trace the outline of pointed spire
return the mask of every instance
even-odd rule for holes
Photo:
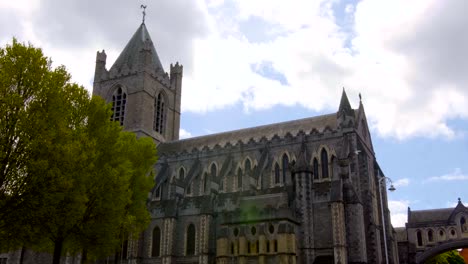
[[[112,71],[114,68],[119,73],[125,64],[134,72],[140,65],[147,66],[151,69],[157,71],[164,71],[161,63],[157,53],[147,29],[144,23],[142,23],[125,47],[115,62],[112,66],[110,70]],[[142,55],[143,52],[147,54]]]
[[[342,114],[352,116],[354,116],[354,111],[351,106],[349,100],[345,91],[344,86],[343,89],[340,103],[338,111],[338,116],[341,116]]]

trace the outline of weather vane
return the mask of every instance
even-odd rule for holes
[[[145,21],[145,17],[146,13],[145,10],[147,6],[142,4],[140,8],[143,8],[142,15],[143,13],[143,18],[142,22],[144,25]]]

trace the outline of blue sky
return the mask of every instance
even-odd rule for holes
[[[181,135],[185,137],[195,136],[331,113],[337,110],[342,88],[345,87],[353,107],[358,107],[358,93],[362,95],[377,158],[386,175],[397,185],[397,191],[389,195],[394,226],[404,225],[408,205],[414,210],[454,206],[459,196],[464,202],[468,197],[467,185],[468,181],[468,50],[468,18],[463,11],[468,9],[468,2],[461,0],[447,1],[425,0],[406,1],[362,0],[296,0],[292,1],[272,0],[239,1],[233,0],[162,0],[158,1],[143,1],[147,6],[146,24],[165,69],[169,70],[169,64],[178,61],[184,65]],[[96,51],[104,49],[108,55],[107,68],[111,65],[139,25],[141,18],[140,5],[129,1],[53,0],[0,0],[0,45],[9,42],[13,36],[41,47],[56,65],[65,64],[75,80],[91,91]]]

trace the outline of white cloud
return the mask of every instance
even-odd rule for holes
[[[192,137],[192,134],[188,131],[182,128],[179,131],[179,135],[180,139],[184,139]]]
[[[461,181],[468,180],[468,175],[464,174],[460,168],[455,168],[453,172],[439,176],[430,177],[427,181],[431,182],[438,181]]]
[[[402,178],[404,179],[399,179],[397,180],[393,183],[394,187],[405,187],[409,185],[410,181],[410,179],[406,178]]]
[[[468,51],[468,35],[458,33],[468,31],[468,17],[463,13],[468,7],[467,1],[403,0],[362,0],[355,6],[343,7],[352,20],[350,29],[344,30],[337,24],[332,0],[313,1],[297,0],[293,4],[278,0],[240,1],[200,0],[190,2],[190,7],[183,1],[158,1],[147,8],[147,26],[167,71],[169,62],[180,61],[184,66],[184,80],[182,102],[183,111],[200,112],[213,111],[240,103],[248,110],[266,109],[279,104],[289,106],[299,105],[317,111],[336,111],[341,89],[345,85],[352,104],[357,107],[357,94],[361,91],[370,127],[381,136],[405,139],[417,136],[451,138],[461,133],[448,125],[448,119],[468,119],[468,79],[466,75]],[[56,64],[66,64],[75,80],[91,89],[95,51],[105,48],[108,55],[108,69],[138,25],[140,17],[139,5],[124,1],[100,1],[97,7],[85,1],[70,0],[57,3],[48,0],[34,1],[30,7],[23,1],[0,1],[0,37],[0,43],[4,43],[13,35],[43,47]],[[261,21],[268,37],[265,41],[251,42],[240,25]],[[261,76],[253,71],[251,65],[269,61],[275,71],[285,76],[287,84]]]
[[[405,200],[389,200],[388,203],[389,208],[391,215],[391,221],[393,226],[396,227],[403,227],[407,221],[407,212],[410,202],[411,201]]]

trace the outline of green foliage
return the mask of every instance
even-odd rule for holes
[[[464,264],[465,262],[463,258],[459,254],[457,250],[451,250],[453,251],[449,251],[445,252],[433,257],[425,262],[427,264],[443,264],[447,263],[452,264]]]
[[[99,97],[90,97],[84,88],[70,82],[70,76],[63,66],[51,70],[51,63],[39,49],[21,44],[14,39],[13,43],[0,50],[0,156],[1,163],[0,180],[0,246],[11,249],[20,245],[32,246],[37,249],[55,251],[54,258],[59,258],[62,249],[72,253],[84,251],[92,259],[105,256],[118,248],[123,234],[139,234],[149,222],[149,214],[146,208],[147,195],[152,185],[151,169],[156,160],[156,149],[151,139],[145,138],[137,139],[133,133],[123,132],[118,123],[110,121],[110,107]]]

